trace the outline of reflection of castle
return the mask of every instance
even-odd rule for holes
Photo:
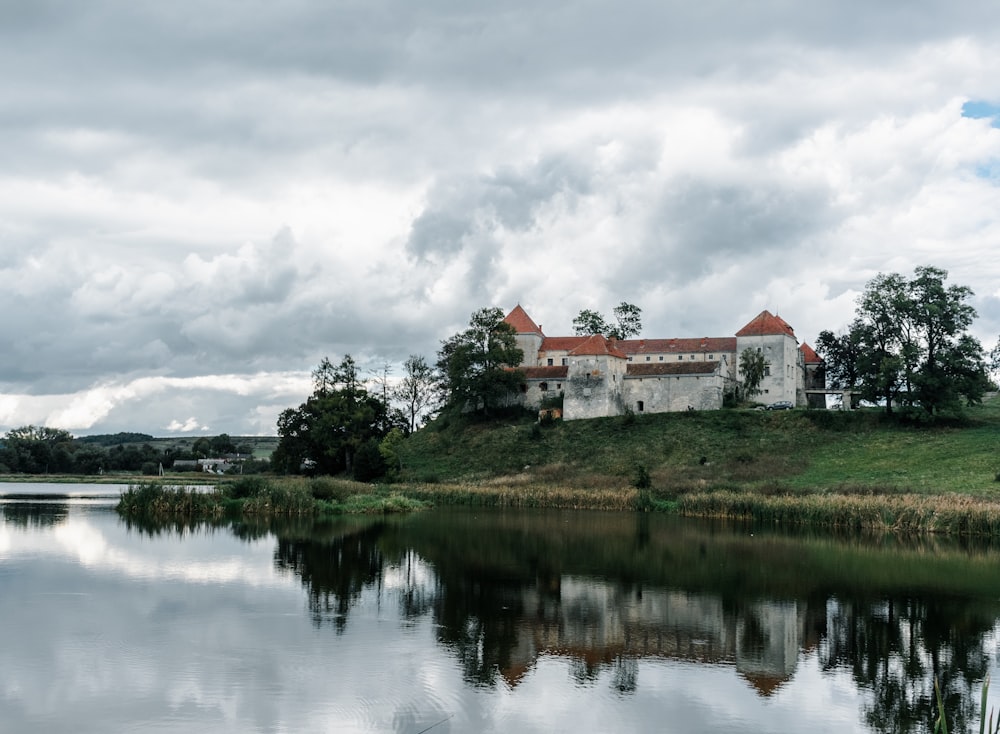
[[[720,597],[669,590],[626,589],[593,579],[562,577],[557,596],[539,594],[538,589],[525,589],[523,599],[525,616],[518,628],[517,638],[502,674],[509,684],[516,685],[540,655],[563,655],[583,664],[589,672],[604,666],[616,666],[616,681],[624,661],[647,657],[658,657],[703,663],[730,664],[763,696],[769,695],[794,674],[800,648],[816,644],[808,608],[800,602],[759,600],[736,610],[726,609]],[[634,670],[628,687],[635,686]]]
[[[825,407],[823,395],[807,395],[806,389],[824,388],[820,357],[806,344],[799,345],[792,328],[780,317],[765,310],[730,337],[612,340],[599,335],[549,337],[518,304],[504,319],[515,330],[518,347],[524,352],[521,368],[526,378],[523,404],[538,409],[546,398],[563,397],[563,418],[573,419],[637,413],[721,409],[724,393],[743,380],[738,368],[739,356],[748,348],[763,354],[767,366],[760,386],[762,403],[786,401],[798,406]]]

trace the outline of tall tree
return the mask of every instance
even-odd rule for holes
[[[613,309],[614,324],[610,323],[603,315],[590,309],[582,309],[573,321],[574,330],[577,336],[585,336],[599,334],[612,338],[622,340],[638,335],[641,331],[641,308],[623,301]]]
[[[744,398],[752,398],[760,393],[760,386],[768,368],[769,364],[760,350],[748,347],[741,352],[739,359],[739,370],[742,376],[742,392]]]
[[[911,320],[920,343],[913,353],[920,361],[913,379],[916,401],[929,413],[958,404],[961,396],[972,402],[980,401],[988,383],[981,344],[965,332],[976,317],[975,309],[966,302],[973,294],[970,288],[954,285],[946,286],[947,271],[932,267],[918,267],[910,284],[911,296]]]
[[[291,473],[298,472],[302,465],[312,462],[317,473],[330,474],[353,470],[354,458],[358,448],[373,438],[380,438],[386,429],[385,408],[381,400],[369,394],[360,380],[356,363],[349,354],[337,366],[324,357],[314,374],[314,392],[307,400],[296,408],[288,408],[280,414],[277,425],[279,442],[271,459],[277,469]]]
[[[404,363],[404,375],[393,391],[393,398],[403,405],[403,411],[407,421],[409,434],[413,432],[440,404],[440,378],[436,369],[427,363],[424,357],[419,355],[410,355]]]
[[[851,328],[862,345],[858,365],[862,378],[862,394],[865,399],[874,402],[883,402],[887,413],[893,413],[893,404],[904,384],[903,335],[903,325],[910,316],[910,306],[907,283],[900,274],[880,274],[867,284],[864,292],[858,302],[857,318]]]
[[[860,384],[860,376],[858,370],[858,362],[860,354],[859,334],[856,330],[852,329],[845,333],[836,336],[829,330],[822,331],[817,340],[817,351],[824,361],[826,380],[830,388],[854,388]]]
[[[524,374],[514,368],[523,360],[523,352],[516,344],[516,333],[513,327],[505,322],[503,310],[489,306],[473,313],[467,329],[443,341],[438,354],[438,368],[443,378],[450,405],[487,414],[501,404],[524,383]]]

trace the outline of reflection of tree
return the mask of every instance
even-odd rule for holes
[[[69,514],[69,503],[63,502],[13,502],[0,502],[0,512],[5,520],[13,525],[28,528],[46,528],[54,526],[66,520]]]
[[[934,679],[940,681],[949,728],[955,731],[966,731],[976,714],[975,687],[986,676],[989,660],[984,648],[985,636],[995,624],[995,611],[979,610],[965,601],[907,598],[876,601],[841,601],[831,614],[829,636],[822,662],[824,669],[849,668],[858,684],[872,691],[872,703],[864,711],[866,723],[876,731],[898,733],[931,730],[936,716]]]
[[[299,575],[309,595],[309,607],[315,624],[331,621],[338,632],[343,632],[346,626],[348,612],[366,586],[382,580],[383,570],[383,555],[376,542],[385,527],[379,522],[355,533],[325,540],[304,540],[279,538],[275,552],[275,564],[280,569],[290,570]]]
[[[479,573],[469,573],[463,575],[449,574],[440,578],[438,596],[433,610],[438,624],[438,640],[456,652],[466,680],[475,685],[495,685],[499,670],[511,668],[513,661],[513,652],[519,641],[518,629],[524,613],[522,588],[520,584]]]

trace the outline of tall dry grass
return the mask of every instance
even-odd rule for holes
[[[678,513],[688,516],[737,519],[777,525],[816,525],[858,530],[907,533],[942,533],[956,535],[990,536],[1000,533],[1000,502],[956,494],[942,495],[843,493],[765,495],[757,492],[738,492],[723,491],[686,494],[677,499]]]

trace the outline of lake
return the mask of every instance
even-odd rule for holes
[[[655,514],[439,509],[414,515],[301,522],[143,525],[121,521],[112,507],[120,487],[0,484],[0,730],[6,732],[503,732],[927,732],[932,729],[934,676],[942,683],[952,732],[977,727],[979,695],[987,674],[996,677],[1000,607],[1000,554],[993,546],[942,539],[866,538],[694,522]]]

